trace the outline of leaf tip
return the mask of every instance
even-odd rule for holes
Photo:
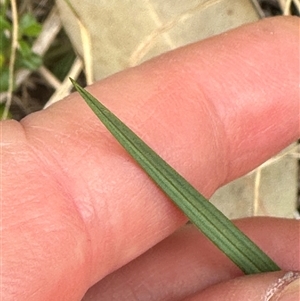
[[[80,93],[81,91],[80,86],[73,78],[69,77],[69,79],[71,82],[73,86],[77,91],[78,92]]]
[[[73,78],[69,77],[69,79],[73,85],[74,86],[76,86],[77,83],[76,82]]]

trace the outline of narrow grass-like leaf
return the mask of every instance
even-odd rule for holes
[[[131,130],[119,119],[88,92],[71,79],[73,85],[93,111],[112,134],[126,150],[153,180],[200,230],[243,271],[246,274],[251,274],[263,272],[277,271],[281,269],[256,245],[243,233],[225,216],[169,165],[148,146]]]

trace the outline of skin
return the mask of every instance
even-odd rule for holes
[[[81,300],[89,288],[84,300],[154,300],[183,300],[193,294],[193,300],[224,300],[224,291],[228,300],[239,300],[255,287],[248,300],[260,300],[270,285],[283,275],[284,271],[244,277],[239,270],[192,226],[181,227],[187,220],[182,214],[148,178],[105,129],[78,94],[74,94],[45,110],[28,116],[20,122],[6,121],[1,123],[2,139],[2,268],[1,272],[3,300]],[[246,173],[299,138],[299,19],[281,17],[258,22],[172,52],[94,84],[88,89],[138,134],[156,151],[208,198],[219,187]],[[236,221],[237,226],[248,235],[285,270],[299,270],[299,221],[273,218],[250,218]]]

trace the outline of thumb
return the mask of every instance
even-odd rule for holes
[[[273,272],[275,273],[258,274],[236,278],[229,281],[220,283],[211,287],[192,297],[185,300],[186,301],[211,300],[216,301],[220,300],[234,301],[245,300],[245,299],[253,301],[298,301],[300,296],[300,272]]]

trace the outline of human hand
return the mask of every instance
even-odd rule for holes
[[[279,272],[244,277],[232,263],[192,226],[186,226],[171,234],[187,221],[182,214],[148,178],[104,128],[77,93],[43,111],[33,114],[20,122],[8,121],[2,123],[2,263],[2,300],[81,300],[87,289],[91,287],[83,300],[183,300],[196,293],[192,300],[243,300],[245,295],[250,301],[260,300],[272,284],[286,272]],[[276,18],[253,24],[205,41],[182,48],[93,85],[88,89],[137,133],[156,151],[208,198],[218,187],[244,174],[299,138],[299,18]],[[299,221],[269,218],[252,218],[236,221],[237,225],[259,245],[284,271],[299,270]]]

